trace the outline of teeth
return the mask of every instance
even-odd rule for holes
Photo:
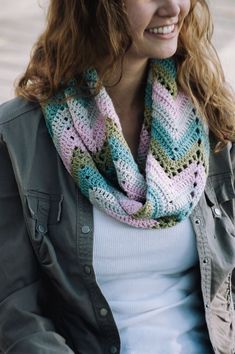
[[[174,31],[175,25],[170,25],[172,26],[167,26],[159,27],[151,28],[147,30],[148,32],[158,34],[168,34]]]

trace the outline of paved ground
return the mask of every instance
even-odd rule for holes
[[[39,34],[43,27],[46,5],[48,0],[1,0],[0,21],[0,103],[14,96],[13,84],[14,80],[22,73],[28,61],[31,47]],[[235,0],[210,0],[211,6],[215,20],[215,32],[214,41],[223,65],[227,79],[235,89]]]
[[[45,0],[44,3],[40,0],[41,7],[39,7],[39,0],[0,0],[1,9],[0,12],[0,102],[1,102],[14,96],[13,84],[14,80],[22,73],[28,62],[31,48],[37,37],[43,27],[43,24],[45,12]]]
[[[222,63],[227,80],[232,86],[235,91],[235,0],[210,0],[211,8],[213,12],[215,25],[214,40],[215,46],[217,50]]]

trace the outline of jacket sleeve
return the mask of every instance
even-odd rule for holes
[[[74,353],[66,343],[63,337],[57,332],[51,319],[47,317],[40,303],[40,298],[45,289],[44,289],[39,267],[30,242],[23,215],[22,206],[9,156],[6,147],[1,138],[1,129],[0,131],[0,353],[9,354],[70,354]]]
[[[230,153],[231,159],[231,161],[233,173],[234,187],[234,191],[235,189],[235,142],[234,142],[231,147]],[[232,274],[232,293],[234,306],[235,308],[235,267]],[[235,221],[235,200],[235,199],[233,199],[234,218]],[[234,223],[234,229],[235,227],[235,222]]]

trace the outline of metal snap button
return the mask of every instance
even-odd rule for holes
[[[200,219],[196,219],[195,222],[195,224],[199,225],[201,223]]]
[[[215,206],[214,211],[215,216],[220,218],[222,215],[222,213],[220,209],[216,207]]]
[[[82,228],[82,233],[84,234],[88,234],[90,231],[90,227],[87,225],[83,225]]]
[[[40,233],[45,233],[46,232],[46,228],[41,224],[40,223],[37,227],[37,231]]]
[[[91,267],[87,265],[85,265],[84,268],[84,272],[89,275],[91,274]]]
[[[105,308],[101,308],[100,310],[100,314],[102,317],[106,317],[108,314],[108,310]]]
[[[110,347],[110,353],[112,354],[116,354],[118,352],[118,348],[117,347],[113,345],[113,346]]]
[[[206,264],[210,261],[209,260],[208,258],[204,258],[203,261],[204,264]]]

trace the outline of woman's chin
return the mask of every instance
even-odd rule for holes
[[[166,59],[171,57],[176,53],[177,49],[177,45],[175,46],[166,46],[160,50],[156,50],[151,57],[153,59]]]

